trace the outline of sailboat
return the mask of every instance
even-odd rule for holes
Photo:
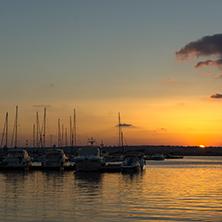
[[[14,148],[11,148],[7,149],[7,153],[2,162],[2,166],[5,168],[22,168],[27,167],[32,165],[32,158],[31,158],[26,150],[17,147],[17,130],[18,110],[18,106],[16,106],[16,115],[13,132],[11,144],[12,147],[13,145],[13,141],[15,142],[14,144]],[[6,125],[8,122],[8,115],[6,115]],[[6,127],[6,135],[7,133],[7,125]],[[7,138],[7,136],[5,137]],[[7,139],[5,140],[7,141]],[[7,144],[7,142],[5,143]]]

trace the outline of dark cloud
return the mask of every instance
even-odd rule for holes
[[[203,62],[199,62],[193,67],[198,68],[199,68],[203,66],[216,66],[218,69],[222,63],[222,59],[217,59],[219,60],[207,60]]]
[[[212,95],[209,97],[212,99],[222,99],[222,94],[216,93]]]
[[[116,125],[116,127],[120,127],[118,126],[123,127],[135,127],[131,124],[124,123]]]
[[[192,57],[211,56],[218,56],[219,58],[220,59],[213,60],[209,60],[198,62],[195,67],[195,68],[199,68],[203,66],[207,66],[212,65],[218,67],[219,69],[222,64],[222,34],[214,34],[216,35],[202,37],[202,38],[196,41],[191,42],[186,45],[178,51],[176,52],[177,60],[180,61],[187,61]]]

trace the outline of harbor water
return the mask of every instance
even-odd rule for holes
[[[124,174],[120,172],[110,173],[83,173],[71,171],[0,171],[0,221],[222,221],[222,157],[184,157],[184,159],[166,159],[163,161],[156,161],[152,160],[146,161],[146,171],[130,174]]]

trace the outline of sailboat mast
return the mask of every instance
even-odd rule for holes
[[[43,132],[44,130],[43,135],[43,147],[45,147],[45,140],[46,126],[46,106],[44,109],[44,125]]]
[[[60,147],[60,119],[58,119],[58,147]]]
[[[6,116],[3,132],[2,135],[1,146],[2,148],[3,144],[5,135],[6,135],[5,147],[7,147],[8,135],[8,113],[7,111]]]
[[[64,144],[64,124],[62,124],[62,140],[61,145],[63,148]]]
[[[76,112],[74,108],[74,144],[76,147]]]
[[[15,127],[15,147],[17,147],[17,128],[18,114],[18,106],[16,106],[16,114]]]
[[[65,147],[67,147],[67,128],[65,128]]]
[[[39,147],[39,140],[38,135],[39,137],[38,133],[39,135],[38,128],[39,130],[39,125],[38,112],[36,112],[36,120],[37,124],[36,122],[37,125],[36,132],[37,130],[36,134],[37,148]]]
[[[7,147],[8,139],[8,111],[6,114],[6,136],[5,147]]]
[[[72,146],[72,124],[71,115],[70,118],[70,146]]]
[[[121,128],[120,117],[120,113],[118,113],[119,125],[118,123],[119,127],[119,146],[121,146]]]
[[[35,124],[33,124],[33,148],[35,148]]]

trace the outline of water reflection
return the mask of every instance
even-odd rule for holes
[[[34,171],[26,172],[20,171],[0,172],[0,221],[106,221],[195,221],[221,221],[222,179],[222,159],[208,158],[191,158],[179,161],[148,162],[146,171],[134,173],[109,173],[87,172],[84,173],[67,171],[62,172],[56,171]]]
[[[74,175],[75,178],[74,185],[75,192],[78,193],[77,202],[80,202],[85,204],[87,202],[95,202],[100,199],[101,195],[102,197],[103,190],[102,186],[103,176],[100,172],[76,172]]]

